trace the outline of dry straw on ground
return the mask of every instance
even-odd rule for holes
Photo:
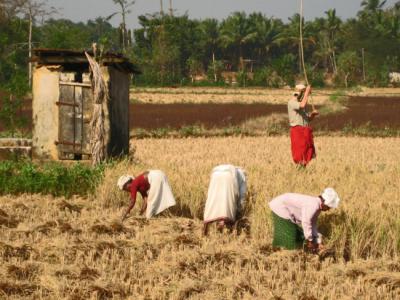
[[[64,199],[38,195],[0,198],[1,217],[14,221],[1,223],[0,264],[0,298],[19,299],[282,299],[394,299],[400,297],[399,223],[400,215],[399,165],[398,160],[399,139],[329,138],[320,137],[316,140],[318,157],[306,170],[299,171],[291,164],[289,141],[286,137],[273,138],[238,138],[146,140],[135,141],[137,163],[123,161],[107,171],[104,181],[92,199]],[[320,216],[320,228],[326,237],[326,244],[334,250],[326,258],[295,252],[272,252],[270,217],[267,201],[278,194],[289,191],[317,194],[326,186],[335,186],[343,200],[338,210]],[[220,234],[214,231],[206,238],[201,237],[201,218],[211,168],[217,164],[228,162],[245,167],[249,183],[249,197],[245,217],[231,233]],[[136,215],[138,208],[122,225],[118,220],[128,200],[126,195],[117,190],[115,183],[119,175],[129,173],[136,174],[148,168],[159,168],[166,172],[178,202],[177,208],[162,216],[148,221]]]

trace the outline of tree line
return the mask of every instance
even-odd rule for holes
[[[337,16],[335,9],[327,10],[323,16],[308,21],[300,20],[300,14],[295,14],[286,21],[259,13],[235,12],[223,20],[209,19],[191,19],[186,15],[165,14],[161,12],[139,16],[139,29],[128,30],[126,24],[130,11],[135,8],[134,1],[114,0],[119,10],[107,17],[101,17],[84,23],[55,18],[55,9],[47,6],[44,1],[24,0],[0,0],[0,85],[3,90],[11,89],[23,91],[22,82],[29,82],[28,61],[32,47],[75,49],[88,49],[94,41],[111,51],[122,52],[141,68],[142,74],[135,78],[135,83],[145,85],[188,85],[200,80],[202,84],[213,85],[226,84],[226,72],[234,73],[238,84],[248,86],[280,87],[293,84],[301,76],[299,25],[303,22],[303,37],[305,61],[310,82],[316,86],[332,85],[345,87],[361,84],[371,86],[388,86],[389,72],[399,71],[400,63],[398,52],[400,44],[400,1],[389,8],[383,0],[362,0],[356,17],[344,20]],[[113,27],[110,23],[110,18],[121,17],[121,26]]]

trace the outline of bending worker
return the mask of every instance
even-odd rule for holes
[[[290,132],[292,156],[295,163],[305,167],[316,155],[313,139],[312,129],[309,123],[319,114],[318,111],[314,110],[309,114],[306,110],[307,103],[311,92],[311,86],[306,86],[302,84],[298,84],[295,88],[294,96],[288,103],[288,111],[290,127]]]
[[[219,165],[212,170],[204,214],[204,228],[203,233],[207,236],[209,223],[217,222],[218,229],[221,230],[227,225],[232,225],[237,219],[244,206],[247,189],[246,179],[244,171],[240,168],[227,164],[225,165]]]
[[[332,208],[337,208],[340,200],[336,191],[332,188],[326,188],[321,195],[317,197],[293,193],[286,193],[275,198],[269,203],[272,213],[274,230],[273,241],[273,247],[278,249],[281,248],[290,250],[303,248],[305,241],[307,250],[314,252],[322,249],[322,236],[318,233],[317,226],[317,219],[321,211],[326,211]]]
[[[128,175],[124,175],[120,177],[116,185],[122,190],[130,193],[130,202],[129,206],[123,215],[122,220],[123,222],[135,205],[137,192],[141,194],[143,200],[143,204],[140,213],[142,214],[146,212],[146,218],[148,219],[170,207],[175,205],[176,203],[166,176],[161,170],[149,170],[135,177]]]

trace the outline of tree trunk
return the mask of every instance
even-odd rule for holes
[[[163,4],[163,0],[160,0],[160,13],[162,17],[164,14]]]
[[[124,6],[121,2],[121,6],[122,22],[122,40],[123,52],[125,52],[126,48],[126,11]]]
[[[346,73],[345,76],[345,87],[348,88],[348,78],[350,74],[348,73]]]
[[[31,60],[32,56],[32,38],[33,24],[33,20],[32,11],[30,8],[29,13],[29,36],[28,45],[29,51],[28,55],[29,57],[28,70],[29,78],[28,76],[29,83],[29,87],[33,86],[32,85],[32,64]]]
[[[243,52],[242,45],[240,45],[239,48],[239,56],[240,54],[239,63],[241,71],[244,71],[244,65]]]
[[[172,0],[169,1],[170,5],[170,15],[172,18],[173,14],[173,9],[172,4]]]
[[[214,78],[214,82],[217,82],[217,76],[216,69],[215,54],[213,50],[212,54],[213,68]]]
[[[332,53],[333,63],[334,68],[334,72],[335,76],[337,74],[337,70],[336,57],[335,51],[333,49]]]

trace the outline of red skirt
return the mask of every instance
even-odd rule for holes
[[[311,127],[301,126],[295,126],[290,128],[290,132],[291,142],[291,146],[293,161],[298,164],[305,166],[311,161],[311,159],[316,157],[316,153],[313,140],[313,133]]]

